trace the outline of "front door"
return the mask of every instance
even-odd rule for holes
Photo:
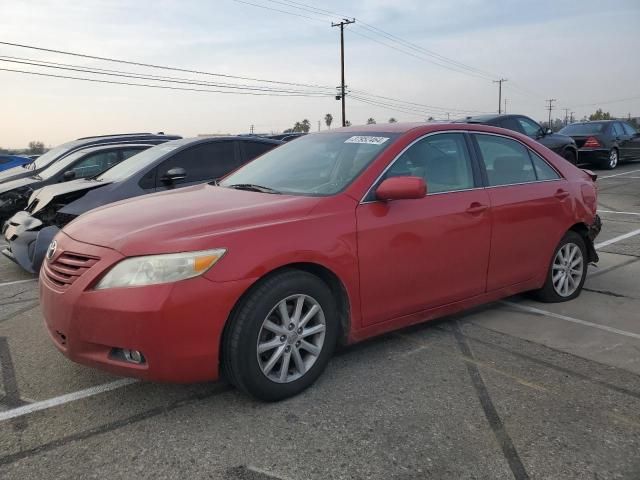
[[[358,248],[361,288],[361,304],[364,325],[369,325],[471,297],[484,293],[490,246],[490,223],[488,194],[480,185],[478,172],[470,156],[466,136],[462,133],[440,133],[426,136],[407,149],[390,167],[379,182],[393,176],[423,176],[427,184],[427,195],[420,199],[385,202],[375,200],[374,189],[357,209]]]

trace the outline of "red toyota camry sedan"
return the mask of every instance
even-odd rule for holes
[[[296,394],[312,384],[324,370],[337,343],[349,343],[526,291],[535,291],[542,302],[573,300],[581,291],[589,263],[598,261],[592,242],[600,230],[594,174],[579,169],[536,142],[514,132],[486,126],[466,124],[390,124],[342,129],[303,137],[267,153],[228,176],[222,182],[144,196],[95,210],[66,225],[51,244],[40,278],[40,296],[46,324],[56,346],[71,360],[118,374],[156,381],[195,382],[217,379],[222,373],[236,387],[263,400],[277,400]]]

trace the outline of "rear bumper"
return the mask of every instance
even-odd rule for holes
[[[106,270],[123,258],[119,253],[113,250],[75,242],[62,232],[56,238],[58,249],[100,257],[99,261],[68,286],[61,287],[49,278],[49,264],[47,259],[40,273],[40,298],[45,324],[56,347],[72,361],[120,375],[140,378],[153,381],[186,383],[216,380],[219,374],[219,348],[223,330],[232,308],[251,282],[246,280],[229,282],[213,282],[203,277],[167,284],[142,287],[94,290],[93,286]],[[145,361],[140,364],[130,362],[117,353],[122,349],[137,350],[144,355]]]
[[[588,149],[580,148],[578,151],[578,161],[586,163],[599,163],[603,162],[608,161],[609,157],[609,149]]]
[[[589,258],[589,263],[596,263],[600,260],[596,250],[594,245],[595,239],[599,234],[602,228],[602,222],[600,217],[596,214],[594,218],[594,222],[588,226],[587,237],[587,247]]]

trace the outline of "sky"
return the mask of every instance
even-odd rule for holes
[[[188,135],[224,133],[263,132],[278,132],[308,118],[315,132],[327,113],[334,115],[333,128],[340,124],[340,104],[328,89],[340,84],[340,34],[330,23],[344,16],[356,17],[356,23],[345,28],[346,82],[351,93],[347,97],[347,117],[355,126],[372,117],[382,124],[393,117],[400,121],[421,121],[429,117],[455,119],[472,112],[496,112],[498,103],[498,85],[491,80],[506,78],[502,89],[509,113],[521,113],[542,121],[548,117],[545,99],[555,98],[553,117],[564,118],[566,107],[579,119],[600,107],[616,116],[640,116],[640,0],[542,0],[534,1],[506,0],[364,0],[311,2],[307,0],[245,0],[255,6],[236,0],[157,0],[153,2],[114,0],[55,1],[49,0],[0,0],[0,41],[205,72],[319,86],[324,89],[257,82],[119,64],[0,44],[0,68],[115,81],[208,89],[215,87],[115,77],[14,63],[17,58],[136,73],[180,77],[184,81],[232,83],[309,92],[323,92],[322,96],[257,96],[138,87],[31,75],[0,70],[0,147],[21,148],[36,139],[50,147],[78,137],[118,132],[159,131]],[[412,102],[411,108],[398,108],[397,101]],[[315,11],[297,9],[295,4],[311,5]]]

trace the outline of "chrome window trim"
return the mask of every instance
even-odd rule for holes
[[[439,134],[448,133],[478,134],[495,136],[515,141],[521,144],[527,151],[531,151],[539,157],[553,170],[559,175],[559,179],[537,180],[529,182],[524,182],[492,186],[490,185],[465,189],[431,193],[427,192],[426,197],[430,196],[485,189],[492,189],[513,186],[552,182],[565,180],[564,176],[553,166],[548,163],[544,157],[533,150],[521,140],[499,133],[470,130],[449,130],[443,131],[430,132],[416,139],[408,145],[400,152],[394,158],[375,180],[366,192],[358,204],[364,204],[377,203],[379,200],[373,200],[367,201],[365,200],[373,188],[393,165],[404,153],[416,143],[430,136]],[[472,156],[474,152],[469,152]],[[536,166],[532,165],[533,169]],[[481,157],[479,160],[482,161]]]

